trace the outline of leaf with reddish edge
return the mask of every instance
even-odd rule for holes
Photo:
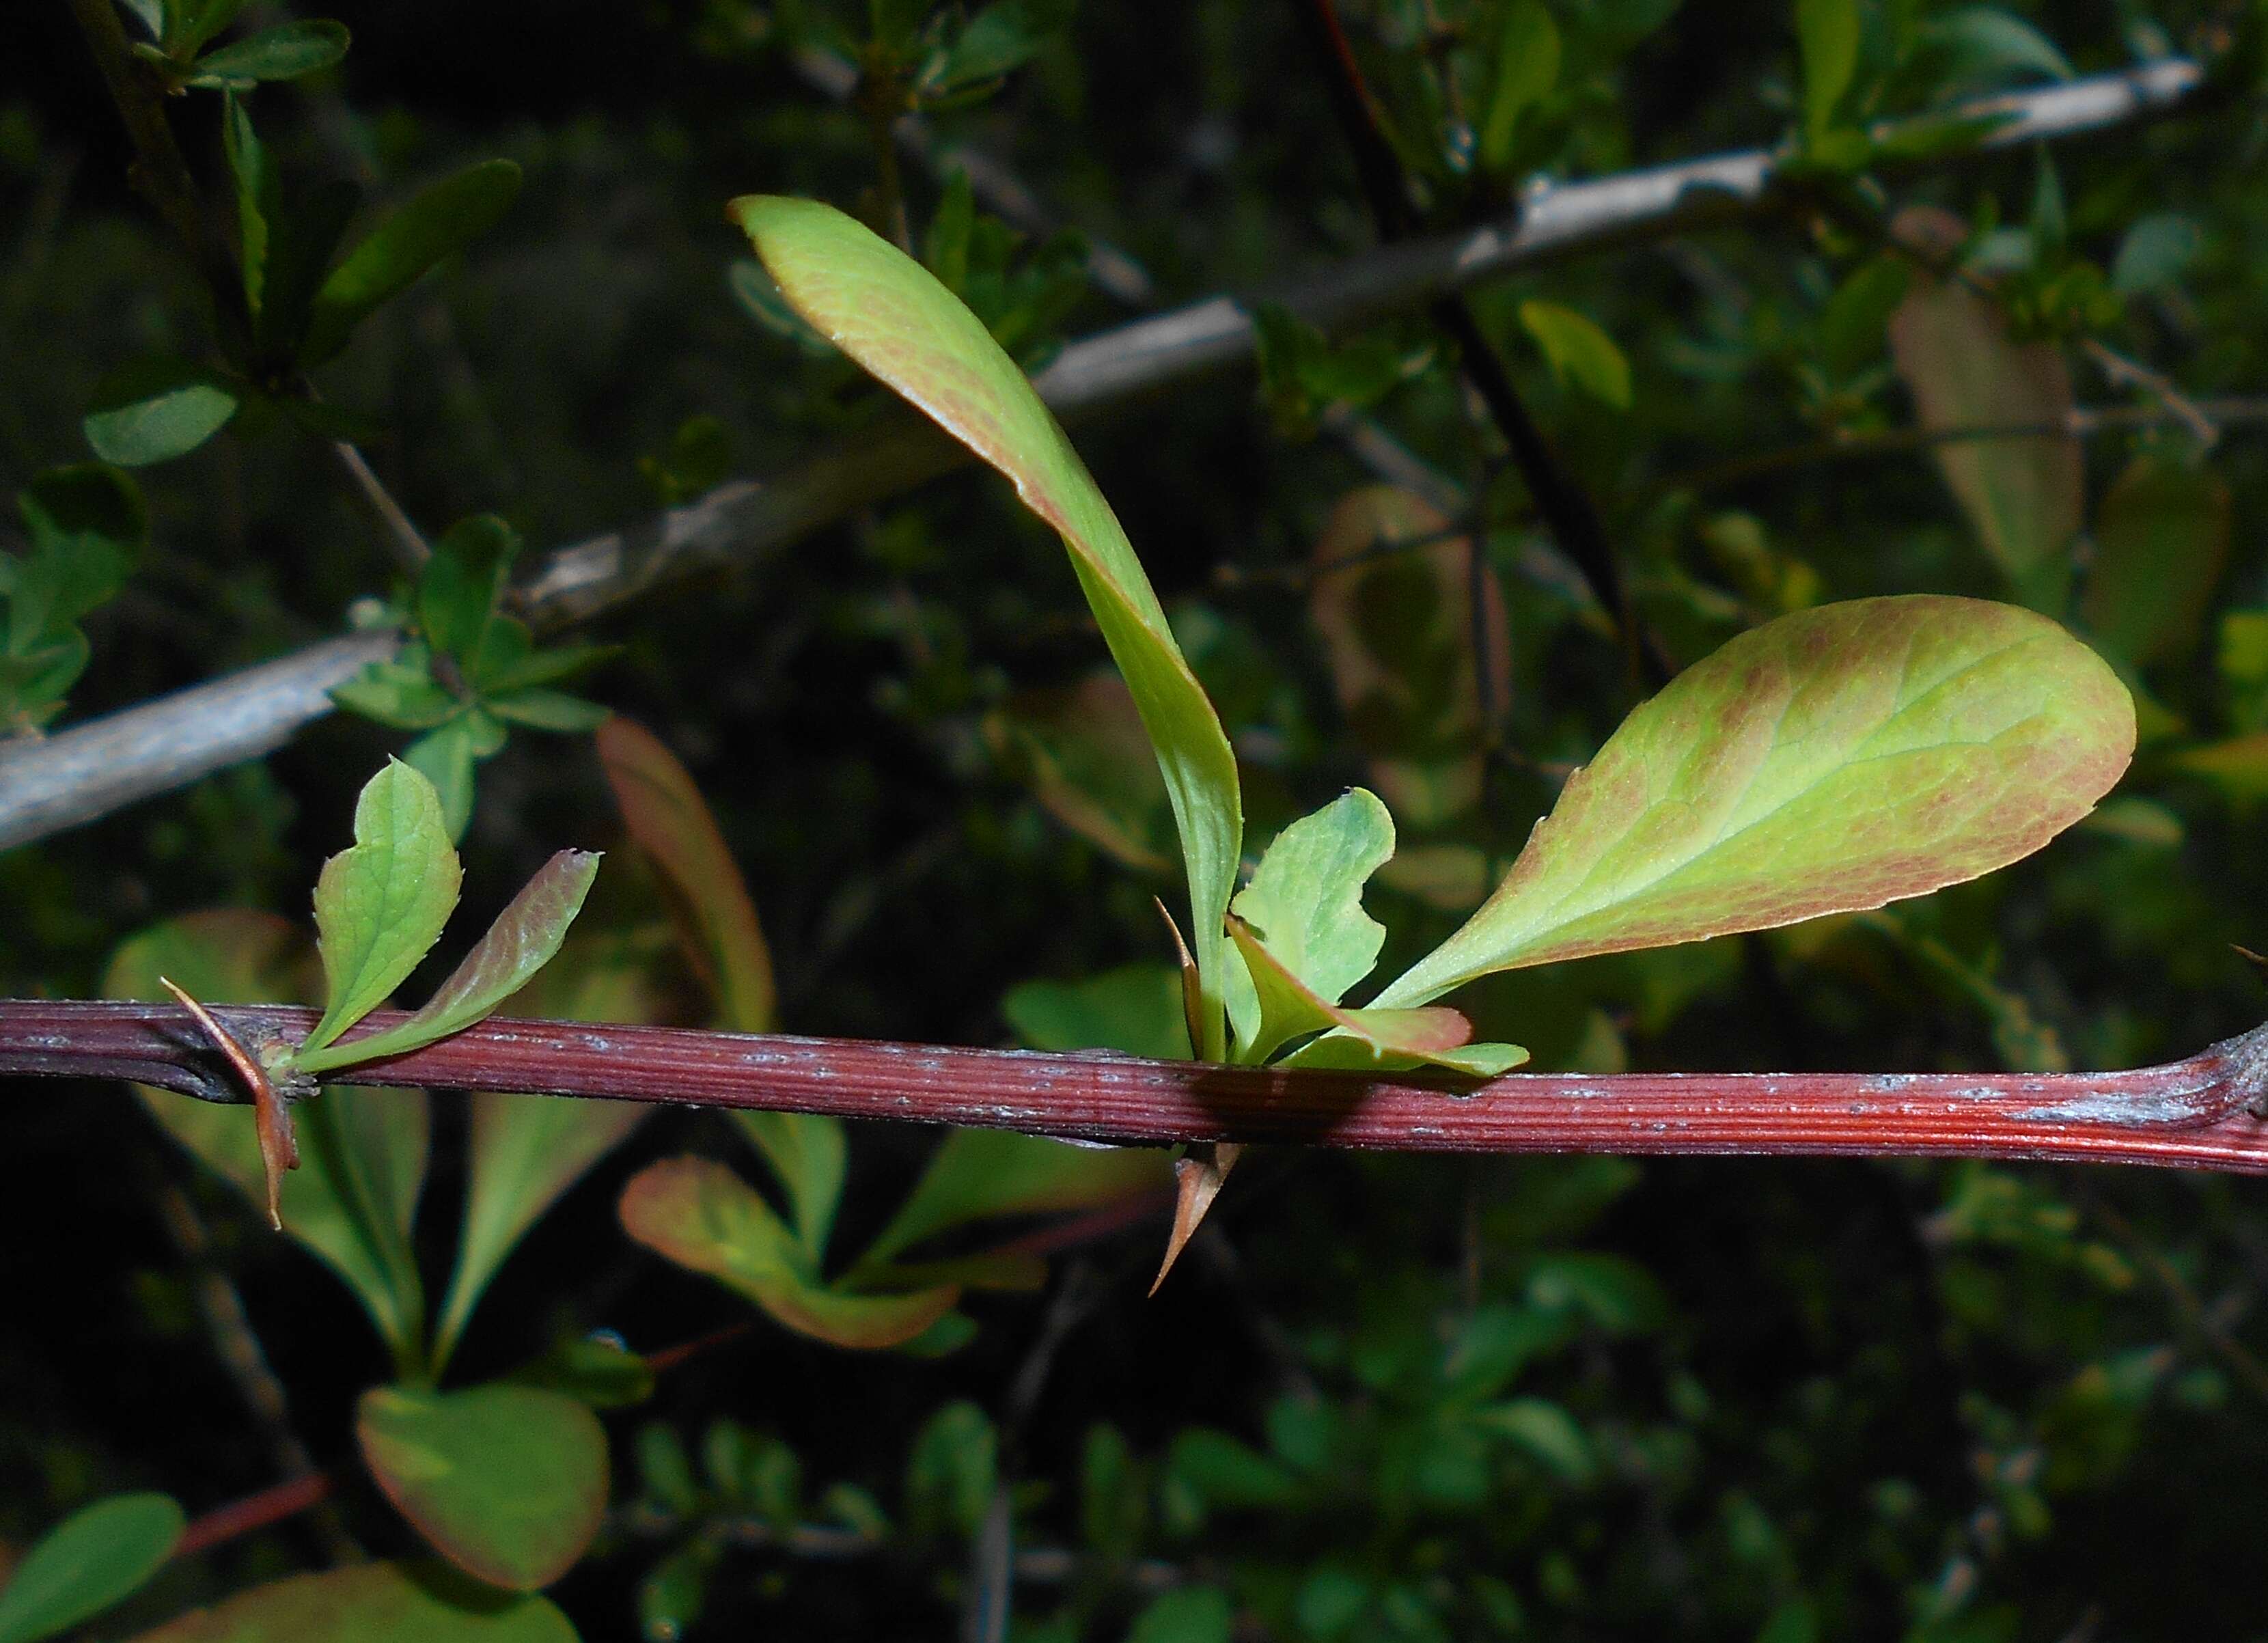
[[[561,1392],[497,1382],[446,1393],[426,1388],[379,1386],[364,1392],[357,1405],[357,1438],[365,1462],[388,1500],[451,1562],[482,1582],[511,1591],[534,1592],[560,1578],[585,1551],[602,1521],[608,1490],[608,1456],[604,1432],[586,1404]]]
[[[587,895],[601,859],[598,853],[569,850],[557,852],[505,907],[483,937],[425,1004],[405,1019],[376,1034],[294,1056],[297,1069],[312,1073],[416,1050],[482,1020],[522,986],[554,955]]]
[[[722,1162],[688,1156],[654,1163],[640,1172],[625,1187],[618,1212],[628,1234],[674,1262],[717,1278],[755,1302],[776,1320],[798,1331],[847,1348],[871,1349],[898,1345],[916,1338],[952,1309],[961,1291],[950,1284],[902,1295],[864,1295],[823,1286],[803,1244],[748,1183]]]
[[[636,722],[615,714],[594,734],[603,769],[634,844],[653,866],[685,954],[712,998],[718,1026],[738,1032],[767,1033],[777,1029],[777,995],[771,960],[746,881],[688,770],[661,741]],[[783,1186],[795,1227],[816,1263],[822,1257],[844,1179],[846,1144],[840,1121],[824,1116],[750,1111],[733,1115]]]
[[[1918,269],[1889,325],[1893,359],[1926,431],[2004,425],[2064,429],[2075,405],[2069,372],[2052,343],[2014,342],[2005,316],[1991,298],[1955,278],[1939,279]],[[2017,438],[1948,440],[1932,447],[1941,474],[1981,542],[2026,603],[2051,614],[2062,610],[2070,572],[2069,546],[2080,527],[2084,501],[2082,453],[2079,440],[2068,432],[2045,431]],[[1968,233],[1966,224],[1939,207],[1911,207],[1898,213],[1892,228],[1897,239],[1931,254],[1951,255]]]
[[[144,1585],[173,1554],[186,1524],[182,1507],[169,1495],[148,1492],[110,1496],[86,1505],[42,1536],[11,1570],[0,1575],[0,1643],[31,1643],[62,1633],[122,1602]]]
[[[195,1610],[135,1639],[133,1643],[577,1643],[578,1633],[563,1614],[548,1600],[482,1586],[443,1564],[370,1563],[322,1573],[293,1576],[242,1591],[213,1608]]]
[[[2081,608],[2086,627],[2109,653],[2137,665],[2176,658],[2191,649],[2228,554],[2231,526],[2231,497],[2226,483],[2208,469],[2160,454],[2146,453],[2136,458],[2115,482],[2098,506],[2094,532],[2095,551]]]
[[[1263,1060],[1292,1038],[1329,1033],[1307,1059],[1296,1053],[1284,1065],[1384,1070],[1428,1065],[1491,1077],[1526,1060],[1526,1050],[1509,1045],[1471,1045],[1471,1024],[1460,1012],[1444,1007],[1348,1009],[1326,999],[1291,970],[1241,919],[1231,917],[1230,932],[1252,977],[1260,1004],[1261,1032],[1248,1048],[1255,1060]]]
[[[1377,997],[1376,1006],[1418,1006],[1491,971],[1783,925],[1829,913],[1866,910],[1974,878],[2029,854],[2086,814],[2126,769],[2136,735],[2132,701],[2109,666],[2052,621],[2014,607],[1930,594],[1831,604],[1784,616],[1736,637],[1632,712],[1589,766],[1573,776],[1504,882],[1464,927]]]
[[[1084,593],[1138,705],[1170,793],[1189,880],[1194,940],[1206,1006],[1196,1042],[1203,1059],[1225,1058],[1227,950],[1221,921],[1234,887],[1242,827],[1236,761],[1215,711],[1179,648],[1130,542],[1069,440],[1025,377],[971,313],[918,263],[843,213],[819,203],[772,196],[744,196],[728,207],[795,310],[862,365],[913,402],[983,460],[1012,480],[1023,502],[1061,532]]]
[[[1482,796],[1485,725],[1480,679],[1485,676],[1490,706],[1501,712],[1511,695],[1507,622],[1495,571],[1484,564],[1476,585],[1470,537],[1451,534],[1448,519],[1409,492],[1378,485],[1351,492],[1335,506],[1313,553],[1309,615],[1324,645],[1341,712],[1368,760],[1371,777],[1403,824],[1420,830],[1447,824],[1472,808]],[[1488,651],[1483,667],[1474,665],[1476,631]],[[1379,556],[1359,563],[1345,563],[1366,552]],[[1425,544],[1380,554],[1402,543]],[[1475,593],[1481,600],[1476,630]]]
[[[278,1200],[286,1232],[323,1260],[357,1294],[399,1360],[408,1360],[423,1327],[422,1290],[409,1240],[409,1223],[424,1170],[429,1128],[428,1100],[421,1090],[369,1091],[335,1086],[316,1101],[299,1106],[304,1166],[283,1175]],[[286,918],[251,910],[214,910],[184,916],[141,932],[120,947],[105,977],[105,992],[114,998],[162,999],[161,974],[175,979],[209,1005],[304,1002],[321,991],[321,973],[303,929]],[[263,1169],[254,1112],[248,1105],[217,1105],[137,1085],[136,1093],[151,1116],[197,1160],[257,1204],[263,1198]]]
[[[664,743],[637,723],[615,713],[596,729],[594,740],[607,780],[634,844],[653,866],[672,917],[680,927],[688,957],[716,1003],[718,1024],[728,1030],[760,1034],[777,1030],[776,991],[770,955],[743,876],[688,771]]]

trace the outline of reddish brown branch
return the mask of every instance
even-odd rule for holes
[[[1751,1073],[1514,1074],[1463,1088],[1417,1074],[1294,1072],[1087,1054],[1051,1054],[497,1019],[416,1052],[346,1071],[341,1079],[358,1085],[465,1087],[991,1127],[1130,1144],[1237,1140],[1430,1152],[1945,1155],[2120,1162],[2268,1174],[2268,1124],[2254,1110],[2268,1099],[2268,1027],[2165,1065],[2126,1072],[2074,1073]],[[239,1100],[225,1064],[179,1006],[103,1002],[0,1001],[0,1075],[131,1079],[207,1099]],[[239,1036],[305,1034],[313,1011],[263,1006],[213,1011]],[[401,1017],[381,1011],[364,1025],[374,1032]]]
[[[312,1470],[208,1512],[188,1522],[174,1549],[173,1557],[183,1558],[196,1555],[238,1537],[277,1524],[329,1499],[335,1487],[329,1474]]]

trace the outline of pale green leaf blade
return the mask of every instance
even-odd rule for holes
[[[261,82],[294,79],[335,66],[346,54],[350,41],[346,26],[329,18],[305,18],[277,25],[203,55],[195,62],[187,85],[204,88],[240,87]]]
[[[93,391],[92,407],[83,420],[83,431],[90,446],[103,460],[127,467],[144,466],[172,459],[198,447],[235,417],[244,394],[239,386],[220,373],[174,357],[134,360],[106,375]]]
[[[2068,548],[2081,525],[2084,497],[2082,457],[2079,440],[2065,431],[2076,404],[2068,370],[2052,343],[2014,342],[2005,316],[1992,299],[1955,279],[1940,280],[1918,269],[1889,326],[1895,365],[1914,402],[1918,424],[1927,432],[1996,427],[2036,428],[2043,431],[2014,438],[1949,439],[1933,446],[1932,454],[1978,541],[2027,602],[2051,614],[2060,612],[2069,572]],[[1896,217],[1896,231],[1902,240],[1946,251],[1958,246],[1967,229],[1961,220],[1934,208],[1910,208]]]
[[[336,1087],[298,1108],[303,1167],[282,1175],[280,1205],[287,1233],[321,1259],[354,1291],[398,1359],[413,1353],[423,1323],[422,1291],[409,1235],[416,1192],[423,1178],[429,1128],[428,1101],[422,1090],[374,1091]],[[298,1002],[320,985],[316,960],[300,928],[278,916],[247,910],[216,910],[186,916],[142,932],[121,947],[105,977],[109,997],[163,1000],[162,974],[210,1005]],[[257,1205],[265,1205],[266,1180],[251,1106],[208,1103],[137,1086],[144,1109],[191,1154]]]
[[[660,1161],[641,1171],[624,1189],[620,1205],[621,1222],[630,1236],[679,1264],[717,1278],[752,1300],[778,1322],[801,1333],[851,1349],[876,1349],[903,1345],[916,1338],[949,1312],[960,1295],[957,1286],[945,1286],[902,1295],[858,1295],[818,1283],[803,1245],[755,1190],[727,1167],[714,1160],[688,1157]]]
[[[457,903],[462,868],[449,839],[439,799],[431,782],[408,765],[392,759],[361,791],[354,822],[355,845],[326,861],[313,898],[327,987],[326,1012],[302,1045],[302,1052],[320,1050],[387,999],[429,952]]]
[[[1499,43],[1495,80],[1479,135],[1479,153],[1483,165],[1491,171],[1501,171],[1513,159],[1520,116],[1551,92],[1557,79],[1562,52],[1559,32],[1549,11],[1537,0],[1518,0],[1506,11]]]
[[[1163,1191],[1171,1182],[1168,1156],[1162,1149],[1090,1148],[1006,1131],[965,1129],[951,1131],[936,1151],[923,1175],[860,1260],[860,1270],[875,1267],[939,1233],[982,1219],[1093,1208],[1135,1194]]]
[[[1291,1039],[1319,1034],[1329,1035],[1334,1048],[1317,1050],[1307,1061],[1288,1057],[1286,1065],[1380,1069],[1429,1064],[1452,1065],[1446,1059],[1469,1044],[1471,1026],[1460,1012],[1444,1007],[1347,1009],[1320,996],[1277,957],[1241,919],[1231,918],[1230,931],[1256,987],[1260,1028],[1243,1050],[1242,1059],[1263,1061]]]
[[[0,1643],[33,1643],[65,1631],[121,1602],[142,1587],[171,1555],[187,1520],[180,1504],[164,1493],[138,1493],[108,1497],[83,1507],[33,1544],[0,1588]]]
[[[1827,913],[1864,910],[1974,878],[2029,854],[2085,814],[2124,771],[2135,740],[2133,704],[2107,664],[2051,621],[2012,606],[1915,594],[1830,605],[1786,615],[1735,638],[1631,713],[1588,767],[1572,777],[1505,882],[1465,926],[1379,996],[1379,1005],[1418,1005],[1489,971],[1788,925]]]
[[[794,1230],[815,1264],[823,1259],[847,1172],[847,1140],[840,1121],[824,1116],[744,1110],[730,1115],[763,1157],[785,1194]]]
[[[136,1639],[134,1643],[578,1643],[578,1633],[563,1614],[546,1598],[498,1591],[472,1580],[443,1565],[376,1563],[286,1578],[239,1593],[214,1608],[196,1610]]]
[[[1174,968],[1160,964],[1134,962],[1076,982],[1027,981],[1010,989],[1001,1000],[1001,1012],[1022,1047],[1048,1052],[1103,1049],[1128,1055],[1161,1059],[1187,1059],[1190,1057],[1181,976]]]
[[[609,1488],[606,1435],[588,1405],[559,1391],[497,1382],[446,1393],[423,1387],[379,1387],[364,1393],[357,1408],[357,1438],[365,1462],[386,1496],[435,1548],[468,1574],[504,1591],[533,1592],[556,1580],[582,1554],[600,1527]]]
[[[452,975],[416,1012],[379,1033],[296,1057],[298,1067],[311,1072],[409,1051],[477,1023],[526,984],[555,954],[587,895],[601,858],[597,851],[560,851],[530,879]]]
[[[1250,880],[1233,900],[1232,909],[1280,964],[1325,1002],[1335,1004],[1373,968],[1386,932],[1364,911],[1360,895],[1370,877],[1395,853],[1394,821],[1379,798],[1366,790],[1354,787],[1327,806],[1285,828],[1269,845]]]
[[[1070,442],[1025,378],[976,319],[919,264],[841,212],[816,202],[749,195],[730,207],[792,306],[819,330],[1011,480],[1027,505],[1061,531],[1089,604],[1140,711],[1168,787],[1189,881],[1193,936],[1205,995],[1204,1058],[1219,1060],[1225,1050],[1226,942],[1221,922],[1234,885],[1242,823],[1235,758],[1217,716],[1177,645],[1131,544]]]
[[[2138,665],[2176,658],[2192,648],[2229,549],[2232,508],[2228,486],[2210,469],[2147,453],[2135,459],[2114,483],[2099,505],[2094,532],[2095,549],[2080,610],[2088,630],[2111,655]]]

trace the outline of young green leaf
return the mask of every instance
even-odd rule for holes
[[[1491,971],[1786,925],[1823,914],[1870,908],[1970,879],[2027,855],[2086,814],[2124,770],[2135,738],[2132,702],[2109,667],[2052,622],[2010,606],[1917,594],[1854,601],[1793,613],[1738,637],[1630,715],[1590,765],[1572,777],[1502,886],[1464,927],[1379,996],[1378,1006],[1417,1006]]]
[[[354,820],[355,845],[326,861],[314,895],[315,916],[327,984],[327,1008],[294,1059],[311,1072],[306,1060],[387,998],[431,950],[457,902],[462,871],[447,834],[440,800],[431,782],[408,765],[391,760],[361,791]]]
[[[1427,1064],[1491,1077],[1526,1059],[1526,1050],[1511,1045],[1472,1045],[1470,1023],[1460,1012],[1444,1007],[1347,1009],[1326,999],[1282,962],[1241,920],[1231,917],[1230,929],[1256,989],[1257,1020],[1250,1036],[1241,1046],[1240,1060],[1263,1061],[1292,1038],[1328,1034],[1285,1061],[1287,1065],[1386,1071]]]
[[[417,623],[433,647],[463,663],[472,659],[496,612],[509,569],[521,545],[519,534],[505,520],[491,513],[461,519],[432,545],[432,554],[419,576],[416,598]]]
[[[801,1333],[849,1348],[874,1350],[913,1341],[952,1310],[960,1293],[955,1286],[939,1286],[909,1294],[861,1295],[819,1283],[806,1248],[749,1185],[729,1168],[714,1160],[686,1157],[650,1165],[627,1184],[619,1213],[626,1233],[673,1262],[717,1278],[754,1301],[778,1322]]]
[[[0,1643],[34,1643],[68,1630],[122,1601],[143,1586],[170,1557],[186,1521],[181,1507],[167,1494],[141,1493],[108,1497],[82,1508],[33,1543],[0,1588]]]
[[[2075,404],[2069,373],[2060,355],[2047,343],[2016,344],[1997,305],[1955,279],[1940,280],[1918,270],[1889,325],[1892,355],[1925,431],[1987,426],[2059,428],[2068,422]],[[2018,438],[1956,440],[1937,444],[1932,455],[1979,541],[2027,603],[2051,614],[2061,610],[2069,574],[2068,547],[2080,527],[2084,497],[2080,441],[2066,433],[2046,432]],[[1899,238],[1947,249],[1958,245],[1966,229],[1960,220],[1933,208],[1911,208],[1896,219]]]
[[[578,1633],[563,1614],[546,1598],[497,1592],[438,1562],[414,1564],[370,1563],[276,1580],[240,1592],[214,1608],[198,1610],[136,1639],[133,1643],[313,1643],[317,1639],[352,1639],[354,1643],[578,1643]]]
[[[2192,647],[2228,554],[2231,527],[2231,498],[2227,484],[2209,468],[2147,453],[2135,459],[2112,485],[2099,506],[2094,530],[2095,551],[2081,608],[2088,629],[2110,654],[2137,665],[2176,657]]]
[[[462,248],[500,219],[517,196],[521,182],[520,168],[512,161],[498,159],[478,163],[422,191],[366,237],[325,280],[312,300],[309,326],[298,360],[304,367],[321,364],[342,350],[355,328],[375,309],[447,256]]]
[[[442,823],[447,841],[453,846],[463,838],[475,805],[477,763],[501,751],[509,733],[487,709],[460,704],[448,718],[403,749],[401,761],[432,785],[441,807]]]
[[[200,88],[236,90],[261,82],[295,79],[335,65],[346,55],[350,40],[345,25],[330,18],[304,18],[281,24],[225,46],[197,59],[185,84]]]
[[[299,1109],[303,1167],[282,1176],[280,1207],[286,1231],[323,1261],[353,1290],[400,1363],[414,1362],[423,1321],[423,1300],[409,1235],[417,1185],[423,1182],[429,1124],[426,1098],[418,1091],[375,1092],[337,1087]],[[312,997],[320,987],[320,967],[300,926],[277,916],[247,910],[217,910],[183,917],[145,931],[120,947],[105,977],[105,994],[114,998],[163,999],[162,975],[208,1004],[292,1003]],[[257,1205],[265,1200],[266,1177],[251,1107],[195,1101],[146,1087],[136,1087],[144,1109],[196,1160]]]
[[[1023,502],[1062,533],[1084,592],[1138,704],[1166,780],[1178,826],[1189,880],[1194,938],[1204,992],[1202,1056],[1218,1060],[1226,1050],[1224,1009],[1228,958],[1222,922],[1234,883],[1242,822],[1236,761],[1215,711],[1180,650],[1130,543],[1069,440],[1023,375],[974,315],[913,260],[839,211],[811,201],[747,195],[730,207],[792,306],[823,334],[1013,482]]]
[[[1629,410],[1631,403],[1631,373],[1627,359],[1609,335],[1587,316],[1562,305],[1530,299],[1521,303],[1518,312],[1521,325],[1541,349],[1556,380],[1564,386],[1572,385],[1618,409]]]
[[[569,850],[557,852],[506,906],[483,937],[423,1006],[392,1027],[364,1038],[297,1054],[293,1059],[299,1070],[311,1073],[415,1050],[475,1024],[521,988],[555,954],[585,899],[601,858],[598,853]]]
[[[506,1591],[534,1592],[558,1579],[579,1558],[600,1527],[609,1488],[606,1435],[587,1405],[562,1393],[510,1384],[490,1384],[447,1393],[416,1387],[379,1387],[364,1393],[357,1407],[357,1438],[365,1462],[386,1496],[436,1549],[468,1574]]]
[[[204,443],[237,415],[244,393],[242,386],[220,374],[177,358],[158,357],[134,361],[107,374],[97,385],[82,426],[88,444],[103,460],[126,467],[146,466],[187,453]]]

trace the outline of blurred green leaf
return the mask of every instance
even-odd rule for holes
[[[600,1528],[608,1497],[608,1464],[605,1433],[586,1405],[563,1394],[521,1386],[490,1384],[446,1393],[418,1387],[379,1387],[364,1394],[357,1405],[357,1438],[365,1462],[387,1497],[436,1549],[474,1578],[509,1591],[533,1592],[556,1580],[579,1558]]]
[[[1171,871],[1171,799],[1153,757],[1135,699],[1120,676],[1107,669],[1089,674],[1073,686],[1020,691],[983,719],[985,740],[998,761],[1027,786],[1042,807],[1057,822],[1125,866],[1152,874]]]
[[[242,1591],[212,1609],[198,1610],[136,1639],[134,1643],[577,1643],[577,1632],[560,1610],[541,1597],[497,1591],[438,1563],[370,1563],[323,1573],[293,1576]]]
[[[239,89],[259,82],[295,79],[334,66],[345,56],[350,40],[345,25],[330,18],[305,18],[282,23],[198,57],[186,83],[194,87]]]
[[[2133,710],[2127,692],[2103,662],[2051,622],[2011,607],[1918,594],[1825,606],[1786,615],[1736,638],[1632,713],[1592,762],[1570,780],[1504,883],[1465,926],[1379,996],[1378,1006],[1418,1005],[1487,971],[1790,924],[1823,913],[1871,907],[1970,879],[2029,853],[2088,812],[2124,771],[2134,744]]]
[[[2129,225],[2122,238],[2110,272],[2111,288],[2123,298],[2176,290],[2204,249],[2204,230],[2195,217],[2164,211],[2139,217]]]
[[[504,519],[490,513],[462,519],[432,545],[431,556],[420,573],[416,598],[416,622],[432,647],[461,661],[468,661],[475,653],[497,609],[509,570],[521,546],[519,534]]]
[[[1921,46],[1944,58],[1947,67],[1940,85],[1944,93],[1980,89],[2031,77],[2068,81],[2074,72],[2061,51],[2032,24],[2011,11],[1992,6],[1970,6],[1929,18],[1921,25]]]
[[[861,1269],[874,1266],[951,1227],[988,1219],[1092,1208],[1137,1193],[1163,1190],[1170,1180],[1167,1155],[1160,1149],[1123,1148],[1094,1149],[1005,1131],[963,1129],[951,1131],[937,1149],[918,1182],[861,1259]]]
[[[1480,132],[1478,151],[1482,165],[1491,171],[1502,171],[1511,164],[1521,116],[1548,95],[1557,81],[1562,52],[1559,32],[1549,11],[1536,0],[1515,0],[1506,11],[1497,53],[1495,77]]]
[[[364,318],[446,257],[458,251],[500,219],[517,196],[522,181],[519,167],[512,161],[500,159],[478,163],[422,191],[363,239],[326,278],[312,299],[308,328],[298,355],[302,366],[318,365],[338,353]]]
[[[83,427],[89,445],[101,459],[126,467],[147,466],[194,451],[229,423],[241,404],[242,387],[222,374],[177,358],[160,357],[137,359],[107,374],[97,385]]]
[[[1805,129],[1808,137],[1815,139],[1830,132],[1838,107],[1850,86],[1858,64],[1861,30],[1857,0],[1796,0],[1796,18],[1803,74]]]
[[[1201,1585],[1179,1588],[1155,1598],[1139,1614],[1127,1634],[1127,1643],[1230,1643],[1235,1614],[1227,1595],[1216,1587]]]
[[[122,1601],[144,1585],[170,1557],[187,1520],[181,1507],[171,1496],[155,1493],[114,1495],[84,1507],[31,1545],[0,1587],[0,1643],[33,1643],[64,1632]]]
[[[1629,362],[1608,334],[1581,313],[1560,305],[1532,299],[1521,302],[1518,311],[1521,323],[1542,350],[1555,379],[1564,386],[1574,386],[1617,409],[1628,410],[1632,403]]]
[[[1136,963],[1119,967],[1077,982],[1027,981],[1010,989],[1002,999],[1001,1013],[1024,1048],[1052,1052],[1104,1048],[1124,1054],[1161,1059],[1187,1059],[1190,1054],[1178,972],[1162,964]]]
[[[562,1339],[543,1354],[507,1376],[507,1383],[562,1393],[594,1410],[630,1407],[645,1402],[654,1391],[655,1374],[651,1364],[605,1331]]]
[[[688,1157],[660,1161],[644,1169],[625,1187],[620,1207],[622,1224],[631,1237],[679,1264],[717,1278],[755,1302],[776,1320],[800,1332],[847,1348],[876,1349],[912,1341],[949,1311],[958,1298],[958,1287],[947,1285],[906,1294],[858,1294],[821,1284],[806,1248],[755,1190],[726,1166],[709,1160]]]
[[[917,87],[925,94],[940,95],[1005,75],[1027,63],[1044,47],[1049,36],[1063,31],[1075,11],[1077,0],[994,0],[973,16],[947,48],[924,68]]]
[[[404,749],[401,762],[432,785],[441,812],[441,824],[447,842],[453,845],[462,839],[474,808],[476,764],[501,749],[507,735],[504,726],[484,709],[468,709],[460,703],[448,718]]]
[[[2227,556],[2231,532],[2232,502],[2227,484],[2211,469],[2176,459],[2147,453],[2133,460],[2099,504],[2094,531],[2095,550],[2081,608],[2086,627],[2110,655],[2136,665],[2177,659],[2192,649]]]
[[[1597,1468],[1590,1444],[1581,1429],[1562,1406],[1543,1398],[1519,1398],[1476,1411],[1471,1418],[1477,1426],[1506,1439],[1561,1481],[1572,1486],[1582,1487],[1593,1480]]]
[[[990,1418],[974,1404],[958,1400],[943,1405],[924,1424],[909,1449],[905,1488],[905,1515],[916,1533],[934,1535],[948,1528],[971,1536],[978,1531],[991,1499],[998,1475],[998,1436]]]

